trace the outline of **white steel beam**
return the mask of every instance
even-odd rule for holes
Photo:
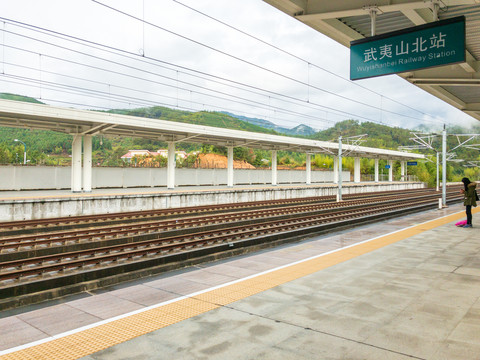
[[[175,187],[175,169],[176,165],[175,156],[175,142],[168,142],[168,149],[167,153],[168,158],[167,163],[167,188],[170,189],[174,189]]]
[[[334,170],[334,183],[338,183],[339,179],[339,167],[338,163],[339,159],[338,156],[334,156],[334,166],[333,164]]]
[[[71,177],[71,192],[82,192],[82,160],[81,156],[82,152],[82,135],[74,135],[72,143],[72,154]]]
[[[311,155],[312,154],[308,153],[306,155],[306,184],[309,185],[311,184]]]
[[[296,16],[298,19],[302,21],[314,19],[325,19],[338,18],[367,15],[370,7],[364,0],[352,0],[320,1],[310,1],[307,10],[304,14]],[[385,13],[405,10],[406,9],[418,9],[431,6],[429,2],[421,1],[397,0],[381,0],[375,1],[374,5],[379,9],[380,13]]]
[[[389,180],[387,181],[392,182],[393,180],[393,160],[389,160],[388,162],[389,166],[390,166],[388,170],[389,170],[388,172]]]
[[[92,135],[85,135],[83,138],[83,192],[91,192],[92,188]]]
[[[228,146],[227,149],[227,186],[229,187],[233,187],[234,183],[234,156],[233,158],[234,150],[233,152],[234,148],[233,146]]]
[[[282,149],[309,152],[326,152],[337,153],[339,144],[332,142],[322,141],[228,129],[174,122],[160,119],[154,119],[66,108],[7,100],[1,99],[0,104],[0,123],[5,126],[16,127],[31,127],[47,129],[54,131],[71,132],[77,129],[91,129],[100,124],[109,124],[100,131],[105,135],[133,136],[156,139],[164,139],[168,142],[183,139],[198,143],[218,144],[224,146],[242,144],[247,143],[253,147],[268,149]],[[400,151],[345,145],[344,149],[352,155],[358,154],[364,157],[403,158],[425,158],[420,154],[408,154]]]
[[[444,101],[460,109],[465,109],[467,104],[452,94],[441,87],[440,86],[424,85],[419,84],[418,86],[423,89],[439,98]]]
[[[356,157],[355,159],[354,157],[354,181],[355,183],[359,183],[361,179],[360,173],[361,175],[360,162],[360,158]]]
[[[272,150],[271,157],[271,161],[272,179],[272,185],[276,186],[277,184],[277,152],[276,150]]]

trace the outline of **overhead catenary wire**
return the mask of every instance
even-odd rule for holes
[[[113,7],[96,0],[90,0],[93,2],[119,13],[136,20],[142,22],[153,27],[169,33],[191,42],[209,49],[231,58],[278,76],[291,81],[306,86],[310,85],[305,82],[292,77],[267,68],[263,66],[254,63],[213,47],[167,29],[163,27],[145,20],[144,20],[126,12]],[[356,100],[313,85],[309,86],[312,88],[357,104],[369,107],[378,110],[401,116],[417,119],[410,116],[388,110],[382,109],[379,107]]]
[[[113,99],[120,102],[124,99],[128,100],[128,103],[133,103],[144,106],[156,106],[160,105],[173,107],[190,111],[193,110],[200,111],[192,107],[180,106],[178,104],[166,103],[160,103],[157,101],[151,101],[139,98],[114,93],[74,86],[57,82],[54,83],[15,75],[2,74],[0,77],[9,77],[31,82],[40,86],[49,85],[51,90],[54,87],[65,89],[71,89],[76,91],[77,93],[102,95],[101,97],[97,96],[95,97],[107,100]],[[181,98],[181,99],[172,96],[160,95],[154,93],[137,90],[134,91],[167,98],[171,100],[180,100],[192,103],[206,105],[212,108],[216,108],[224,110],[235,111],[241,111],[236,109],[230,109],[223,107],[221,108],[215,105],[197,102]],[[320,120],[328,120],[315,117],[289,111],[293,113],[298,116],[309,119]],[[108,84],[95,81],[77,78],[84,81],[89,81],[104,85],[110,85]],[[74,78],[76,77],[50,72],[47,73]],[[126,90],[133,90],[125,87],[115,85],[114,87]],[[288,111],[282,111],[281,109],[277,112],[284,114],[290,114]],[[258,114],[248,113],[251,116],[259,116]]]
[[[90,53],[87,53],[72,49],[56,44],[14,32],[6,30],[6,32],[32,40],[53,46],[65,50],[74,52],[86,56],[105,61],[105,59],[94,55]],[[378,121],[356,114],[337,109],[309,101],[307,105],[313,105],[326,110],[340,113],[374,122]],[[171,77],[167,77],[163,75],[121,63],[113,60],[109,60],[110,63],[126,67],[152,75],[170,79],[178,82],[177,80]],[[303,100],[290,96],[247,85],[242,83],[237,83],[241,85],[252,88],[279,96],[288,98],[300,102],[300,104],[305,103]],[[72,60],[62,59],[58,57],[50,56],[48,57],[53,58],[58,60],[65,61],[79,65],[95,68],[94,66],[89,65],[78,62]],[[213,90],[209,88],[199,86],[188,82],[181,81],[179,82],[211,91],[221,93],[217,90]],[[13,49],[28,51],[30,51],[9,45],[4,45]],[[228,81],[230,80],[222,78],[222,80]],[[220,84],[229,86],[228,84],[220,83]],[[258,95],[267,96],[264,94],[260,94]],[[146,79],[142,79],[146,81],[151,81]],[[276,99],[282,101],[287,101],[285,100]],[[173,71],[176,70],[166,68]],[[111,69],[107,71],[113,72]],[[185,73],[188,75],[192,76],[191,74]],[[230,94],[222,93],[230,96]],[[215,76],[213,75],[207,74],[210,76]],[[143,60],[144,56],[140,59]],[[125,75],[122,72],[121,75]],[[244,89],[242,90],[249,91]]]
[[[222,100],[231,101],[238,104],[249,105],[254,105],[259,108],[265,110],[269,110],[274,109],[281,113],[293,115],[313,120],[318,120],[332,122],[327,119],[322,119],[309,115],[271,105],[268,108],[264,106],[264,103],[217,91],[214,92],[229,96],[237,100],[232,100],[215,95],[198,92],[195,93]],[[178,89],[178,85],[174,85],[163,83],[149,79],[142,78],[135,76],[99,67],[73,61],[73,60],[64,59],[47,55],[43,55],[53,59],[70,63],[98,70],[106,71],[118,75],[132,78]],[[123,86],[105,83],[84,78],[75,77],[70,75],[66,75],[55,72],[44,71],[43,72],[67,77],[78,80],[93,82],[107,86],[110,85],[121,88]],[[5,47],[34,54],[35,52],[25,49],[8,45]],[[5,64],[16,67],[20,67],[31,70],[35,70],[34,68],[6,62]],[[186,83],[177,79],[176,79],[163,76],[158,74],[152,73],[151,75],[161,76],[182,83]],[[130,88],[130,90],[139,92],[148,93],[140,90]],[[192,85],[194,86],[211,91],[210,89],[196,85]],[[193,91],[192,89],[182,88],[184,90]],[[247,101],[248,102],[242,102],[238,100]],[[187,101],[186,99],[182,99],[180,100]],[[174,99],[174,97],[170,97],[169,98]],[[124,87],[122,88],[126,89],[128,88]],[[169,96],[161,95],[167,97]]]
[[[433,116],[422,111],[414,108],[408,105],[402,103],[396,100],[379,93],[360,84],[352,81],[323,67],[309,61],[301,57],[283,49],[277,46],[248,33],[238,28],[220,20],[214,17],[196,9],[177,0],[171,0],[174,2],[197,13],[223,25],[240,33],[261,43],[277,50],[292,57],[305,63],[310,67],[311,66],[321,70],[331,75],[347,82],[370,92],[384,98],[415,111],[423,115],[429,116],[433,117]]]
[[[198,73],[224,81],[235,83],[242,86],[259,91],[270,93],[296,101],[306,103],[303,100],[283,94],[273,92],[246,84],[228,79],[205,73],[200,72],[186,67],[182,67],[176,64],[167,63],[158,59],[150,58],[148,59],[158,62],[170,65],[170,66],[182,68],[186,70]],[[320,108],[324,111],[337,112],[358,118],[362,118],[369,121],[376,122],[379,121],[362,116],[319,104],[310,101],[308,104],[309,106],[313,105]],[[121,49],[115,48],[81,39],[69,36],[69,35],[53,32],[54,33],[59,36],[65,37],[70,39],[73,38],[79,41],[85,42],[120,52],[134,56],[138,58],[139,54],[132,53]],[[50,32],[50,30],[45,29],[14,21],[14,23],[39,29]],[[409,117],[414,119],[418,119],[401,113],[390,112],[397,115]],[[194,76],[193,74],[185,73],[190,76]],[[13,21],[8,19],[4,19],[4,21]],[[146,58],[145,56],[141,56],[142,60]],[[233,85],[229,85],[219,82],[221,84],[229,86]],[[198,86],[193,84],[187,83],[192,86]],[[217,90],[208,89],[208,91],[215,91]],[[56,44],[51,44],[54,46],[60,46]],[[213,81],[215,80],[209,79],[207,81]],[[232,96],[231,94],[227,94],[227,96]],[[261,95],[265,96],[267,95],[263,94]],[[285,101],[283,98],[281,101]],[[383,109],[383,111],[389,111]]]

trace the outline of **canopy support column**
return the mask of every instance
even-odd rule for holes
[[[227,186],[229,187],[233,187],[234,183],[234,159],[233,154],[234,154],[233,150],[234,150],[233,146],[228,146],[227,149],[228,158],[227,163]]]
[[[338,142],[338,185],[337,202],[343,201],[342,200],[342,151],[342,138],[340,135]]]
[[[176,167],[175,158],[175,142],[168,142],[168,148],[167,177],[167,188],[170,189],[174,189],[175,187],[175,165]]]
[[[405,161],[401,161],[401,181],[406,181],[405,172]]]
[[[306,155],[306,185],[310,185],[311,183],[311,155],[312,154],[308,153]]]
[[[334,183],[338,183],[339,179],[339,171],[338,160],[338,156],[334,156],[333,158],[334,162],[333,167],[333,181]]]
[[[379,159],[374,159],[374,162],[375,166],[374,164],[375,183],[378,183],[379,181]]]
[[[92,135],[85,135],[83,139],[83,192],[91,192],[92,190]]]
[[[447,170],[447,134],[445,124],[444,127],[442,134],[442,187],[442,205],[444,208],[447,207],[446,200],[446,192]]]
[[[71,192],[81,192],[82,188],[82,160],[81,156],[82,152],[82,135],[74,135],[72,143],[72,154],[71,177]]]
[[[356,157],[354,160],[354,181],[355,183],[359,183],[360,181],[360,158]]]
[[[388,174],[389,178],[388,182],[393,182],[393,160],[388,160],[388,162],[389,166],[390,166],[388,170],[389,170]]]
[[[271,169],[272,167],[272,185],[276,186],[277,184],[277,152],[276,150],[272,150]]]

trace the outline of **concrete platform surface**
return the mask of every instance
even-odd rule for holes
[[[480,359],[480,235],[477,227],[470,229],[456,228],[453,224],[464,216],[464,206],[455,205],[446,209],[430,211],[386,221],[304,241],[300,243],[147,279],[102,291],[38,306],[0,313],[0,359],[139,359],[433,359]],[[479,208],[475,208],[474,223],[480,225]]]

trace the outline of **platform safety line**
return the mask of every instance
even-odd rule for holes
[[[141,309],[34,342],[0,352],[0,360],[34,359],[38,360],[63,359],[67,360],[80,358],[148,333],[221,307],[288,282],[314,273],[421,233],[463,218],[465,213],[462,211],[399,230],[338,249],[314,256],[230,282]],[[476,208],[471,212],[476,213],[480,212],[480,208]]]

